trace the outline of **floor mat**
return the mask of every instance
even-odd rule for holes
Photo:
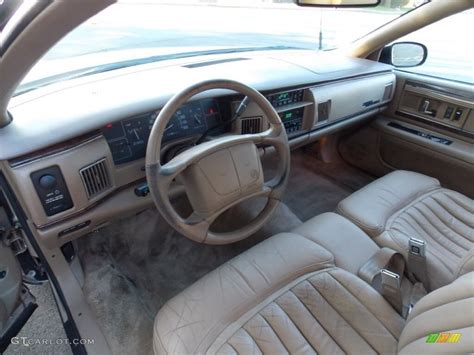
[[[84,293],[114,353],[120,353],[152,354],[153,320],[157,312],[165,302],[201,277],[233,257],[272,235],[291,230],[306,220],[318,214],[334,210],[338,202],[355,190],[356,185],[369,182],[371,177],[359,176],[346,165],[326,164],[301,151],[292,152],[291,175],[283,201],[269,222],[253,236],[235,244],[222,246],[212,246],[195,243],[178,234],[164,221],[156,210],[147,210],[135,216],[122,219],[78,241],[79,254],[85,273]],[[260,200],[255,200],[239,206],[228,212],[219,219],[218,224],[229,226],[239,226],[255,216],[265,203]]]

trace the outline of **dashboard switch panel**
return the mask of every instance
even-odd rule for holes
[[[73,207],[73,203],[62,174],[58,166],[53,166],[33,172],[30,176],[32,180],[33,184],[47,216],[51,216],[69,209]]]

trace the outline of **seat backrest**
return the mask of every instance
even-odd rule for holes
[[[474,272],[470,272],[460,277],[452,283],[432,292],[420,300],[415,306],[408,318],[399,340],[398,349],[400,354],[450,353],[469,353],[474,352]]]

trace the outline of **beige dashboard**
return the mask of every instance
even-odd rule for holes
[[[107,124],[121,125],[137,115],[118,115],[105,125],[103,120],[93,129],[88,132],[38,150],[3,160],[2,169],[27,215],[29,225],[47,247],[52,249],[99,228],[115,218],[129,214],[136,213],[153,205],[151,198],[143,189],[146,185],[143,154],[119,161],[113,143],[119,141],[127,141],[126,136],[115,137],[112,142],[104,130]],[[288,134],[290,146],[294,148],[314,141],[323,136],[366,120],[385,109],[393,97],[395,85],[395,75],[384,66],[373,72],[299,86],[281,87],[263,91],[281,117]],[[258,108],[250,104],[243,116],[234,122],[230,120],[233,111],[242,98],[229,92],[211,98],[227,103],[221,114],[229,120],[229,130],[220,134],[238,134],[253,133],[265,130],[268,126],[266,118]],[[180,150],[172,150],[177,146],[191,146],[196,138],[196,134],[167,142],[165,151],[177,154]],[[172,195],[183,193],[183,188],[177,183],[171,190]],[[261,146],[259,151],[262,155],[271,154],[273,148]],[[148,112],[155,118],[161,107],[156,107]]]

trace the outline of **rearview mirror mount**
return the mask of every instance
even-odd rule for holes
[[[379,5],[380,0],[296,0],[296,4],[299,6],[325,7],[371,7]]]

